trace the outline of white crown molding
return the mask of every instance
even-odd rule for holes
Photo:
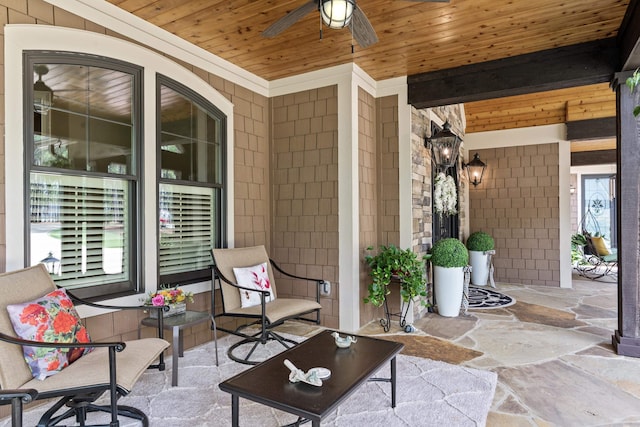
[[[51,4],[139,42],[152,48],[203,69],[229,81],[240,85],[263,96],[269,96],[268,89],[268,81],[198,47],[193,44],[158,27],[104,0],[43,0]]]
[[[353,63],[347,63],[323,69],[300,74],[293,76],[275,80],[269,82],[269,95],[272,97],[284,95],[338,84],[346,79],[349,79],[353,72]]]
[[[469,133],[465,135],[465,151],[489,148],[507,147],[533,145],[566,141],[566,125],[562,124],[549,125],[503,130]]]

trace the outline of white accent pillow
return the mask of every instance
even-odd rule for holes
[[[255,266],[240,268],[233,268],[234,274],[238,285],[249,288],[253,288],[259,290],[269,290],[271,294],[266,297],[266,302],[275,300],[275,297],[268,274],[267,264],[266,262]],[[261,301],[260,293],[240,289],[241,306],[244,308],[259,305]]]

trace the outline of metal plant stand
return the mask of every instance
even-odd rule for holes
[[[411,331],[406,329],[411,326],[406,323],[406,318],[411,304],[403,301],[401,307],[400,312],[395,313],[391,313],[389,309],[386,296],[383,305],[385,314],[384,318],[380,319],[380,323],[386,333],[390,330],[391,317],[397,317],[401,320],[399,320],[401,328],[407,332]]]

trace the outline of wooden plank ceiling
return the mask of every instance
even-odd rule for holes
[[[616,116],[615,94],[607,83],[601,84],[521,95],[475,102],[465,103],[465,109],[467,122],[466,133],[501,130],[517,127],[525,127],[565,123],[569,121],[575,121]]]
[[[452,0],[448,3],[417,2],[406,0],[358,0],[357,4],[370,20],[378,35],[379,42],[365,49],[356,46],[351,54],[352,37],[347,29],[339,30],[323,29],[323,38],[319,39],[320,17],[315,10],[273,39],[262,38],[261,32],[278,19],[309,0],[106,0],[113,4],[265,79],[272,80],[350,62],[354,62],[376,80],[440,70],[616,36],[630,0]],[[584,88],[556,91],[467,104],[467,132],[556,123],[581,117],[615,115],[615,103],[611,104],[612,94],[605,84]]]
[[[107,0],[119,7],[166,30],[259,76],[271,80],[353,61],[376,80],[443,69],[615,36],[628,4],[628,0],[534,0],[452,0],[448,3],[413,2],[406,0],[360,0],[356,3],[368,17],[381,41],[366,49],[357,48],[351,55],[351,36],[347,29],[339,30],[323,29],[323,40],[319,39],[320,18],[318,11],[314,11],[272,40],[261,37],[261,32],[278,19],[309,0]]]

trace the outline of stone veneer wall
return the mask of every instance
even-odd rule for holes
[[[418,110],[411,107],[412,117],[411,124],[412,128],[411,139],[412,167],[412,249],[421,255],[426,254],[433,243],[432,238],[433,213],[432,192],[432,155],[430,150],[425,147],[424,142],[425,135],[429,135],[430,123],[428,110]]]
[[[470,231],[486,231],[494,237],[497,252],[494,258],[495,280],[510,283],[555,286],[560,286],[559,243],[559,165],[557,144],[534,145],[477,150],[481,158],[487,165],[483,182],[469,191],[470,205]]]
[[[268,133],[270,113],[268,99],[181,61],[176,61],[206,81],[234,103],[235,149],[235,240],[237,246],[260,244],[270,246],[269,233],[270,221],[269,202],[270,198]],[[0,0],[0,35],[5,24],[43,24],[74,28],[127,39],[112,31],[40,0]],[[147,314],[127,310],[91,317],[84,320],[92,338],[97,341],[125,341],[137,338],[139,321]],[[6,271],[5,200],[5,187],[6,183],[4,169],[5,159],[4,142],[0,147],[0,231],[0,271]],[[184,349],[212,340],[213,335],[208,324],[203,324],[183,330]],[[189,305],[189,309],[205,311],[210,310],[210,292],[196,295],[194,303]],[[4,77],[0,81],[0,105],[4,106]],[[4,136],[5,115],[3,111],[0,115],[0,134]],[[10,407],[0,407],[0,418],[10,414]],[[142,336],[150,336],[154,330],[146,327],[142,329]],[[4,72],[4,56],[0,56],[0,69]],[[171,355],[171,348],[165,354]]]
[[[427,254],[433,244],[433,239],[432,164],[431,150],[425,147],[425,136],[431,136],[431,119],[434,114],[444,122],[448,120],[452,126],[452,131],[464,139],[464,133],[462,121],[463,114],[459,104],[428,109],[420,109],[411,108],[411,118],[412,190],[412,250],[420,256]],[[463,243],[465,239],[463,232],[467,218],[465,211],[467,203],[465,196],[465,190],[467,182],[459,175],[458,202],[460,236]],[[425,308],[419,304],[414,304],[414,315],[418,317]],[[458,159],[459,166],[463,162],[461,146],[461,153]],[[427,278],[429,284],[432,278]],[[428,294],[432,291],[428,289]]]
[[[457,134],[464,140],[464,132],[462,120],[463,114],[459,105],[446,106],[419,110],[412,107],[411,125],[412,129],[411,137],[412,155],[412,247],[415,252],[421,254],[426,254],[433,243],[433,235],[432,231],[433,223],[432,182],[432,162],[430,149],[425,147],[424,138],[431,135],[431,118],[433,114],[443,121],[449,121],[453,132]],[[458,202],[460,237],[464,242],[463,230],[468,219],[466,213],[467,202],[465,192],[468,183],[465,172],[459,175]],[[461,148],[458,160],[459,170],[464,159]]]
[[[322,298],[321,318],[324,326],[335,328],[339,327],[339,315],[338,298],[339,293],[338,272],[339,265],[338,226],[338,143],[337,85],[272,98],[273,122],[273,159],[272,163],[273,201],[272,256],[285,270],[301,276],[326,279],[333,283],[331,296]],[[314,289],[309,288],[301,292],[293,287],[290,281],[278,279],[278,295],[310,297],[315,296]]]

